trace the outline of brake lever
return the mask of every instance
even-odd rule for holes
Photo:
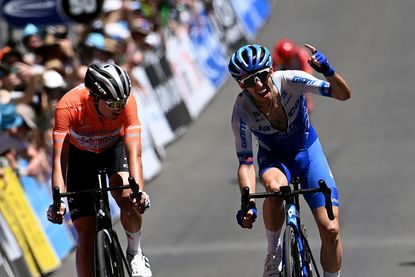
[[[129,184],[132,191],[133,196],[136,200],[137,201],[137,205],[140,205],[140,201],[141,199],[142,193],[139,189],[139,187],[134,178],[135,177],[129,176],[128,179]]]
[[[58,186],[54,186],[52,190],[53,200],[53,208],[55,212],[59,212],[61,204],[60,189]],[[63,219],[62,221],[57,222],[58,224],[62,224],[63,223]]]

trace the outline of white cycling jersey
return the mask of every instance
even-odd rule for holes
[[[331,97],[330,83],[320,80],[309,74],[303,71],[293,70],[288,70],[284,71],[277,71],[272,74],[273,83],[277,90],[288,121],[287,130],[279,130],[273,127],[263,114],[254,103],[247,91],[242,91],[238,96],[235,102],[232,115],[232,126],[235,139],[236,150],[240,163],[247,164],[253,164],[252,143],[252,134],[256,137],[260,147],[269,151],[275,152],[282,157],[290,156],[307,147],[317,139],[317,135],[311,125],[309,120],[304,93],[309,92],[329,97]]]

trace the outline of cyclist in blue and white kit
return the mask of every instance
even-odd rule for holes
[[[318,180],[323,179],[332,190],[332,199],[335,221],[329,221],[324,205],[324,196],[318,193],[304,197],[312,211],[319,230],[322,243],[321,248],[321,262],[325,277],[340,276],[342,253],[339,225],[339,200],[335,182],[316,132],[309,120],[306,103],[305,93],[308,92],[345,101],[351,97],[350,89],[344,79],[332,68],[323,54],[310,45],[304,45],[313,53],[308,62],[316,71],[325,75],[326,81],[320,80],[302,70],[272,71],[272,59],[267,48],[255,44],[241,47],[232,55],[228,66],[229,72],[243,90],[236,98],[232,115],[232,125],[239,162],[238,177],[240,189],[247,186],[255,193],[256,181],[252,143],[252,134],[258,142],[258,152],[257,156],[260,181],[267,191],[278,191],[281,186],[287,186],[293,176],[300,176],[302,188],[318,187]],[[278,265],[281,259],[280,233],[284,222],[283,202],[277,198],[266,198],[263,204],[263,216],[268,244],[263,276],[279,276]],[[257,213],[255,202],[251,201],[247,214],[237,213],[238,223],[244,228],[251,229]]]

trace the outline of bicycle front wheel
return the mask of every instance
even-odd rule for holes
[[[310,247],[309,249],[308,241],[306,246],[305,242],[304,245],[304,253],[306,269],[308,274],[308,277],[313,277],[314,275],[314,269],[312,255]],[[304,236],[305,240],[307,240],[308,235],[306,227],[303,224],[302,226],[302,232]]]
[[[284,277],[301,277],[301,269],[297,239],[298,238],[295,229],[290,225],[288,225],[285,230],[284,235],[284,254],[285,258]]]
[[[124,277],[124,271],[122,263],[122,258],[121,254],[115,246],[112,238],[110,234],[107,230],[100,230],[97,235],[96,242],[95,253],[96,273],[96,277]]]

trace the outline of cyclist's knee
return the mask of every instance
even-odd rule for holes
[[[268,191],[279,191],[280,186],[284,186],[288,185],[288,181],[286,177],[279,169],[275,168],[271,168],[262,174],[261,178],[261,182],[264,186],[267,192]]]
[[[276,176],[277,177],[272,179],[266,180],[262,180],[262,182],[267,192],[268,191],[270,192],[275,191],[279,191],[281,186],[287,186],[288,184],[284,178],[279,178]],[[267,198],[270,199],[278,199],[276,198]]]
[[[281,186],[285,186],[287,185],[284,181],[284,180],[279,178],[275,178],[263,183],[266,190],[270,192],[279,191]],[[269,205],[274,206],[272,207],[278,208],[282,207],[283,201],[281,198],[274,197],[272,198],[266,198],[264,201],[264,203],[269,203]]]
[[[321,238],[324,244],[325,243],[330,244],[338,242],[340,239],[340,234],[339,225],[334,222],[329,222],[328,224],[324,224],[326,225],[320,227],[320,232]]]

